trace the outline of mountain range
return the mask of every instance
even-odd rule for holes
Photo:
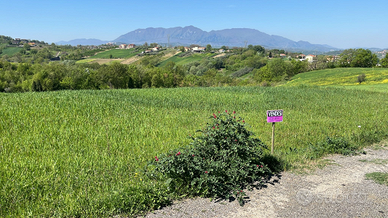
[[[316,44],[312,44],[306,41],[300,41],[296,42],[281,36],[271,35],[264,33],[254,29],[244,28],[236,28],[220,30],[215,30],[208,32],[193,26],[187,26],[185,27],[163,28],[155,28],[137,29],[120,36],[112,41],[117,43],[144,44],[145,42],[152,43],[167,44],[168,42],[172,45],[183,45],[198,44],[204,46],[208,44],[212,45],[212,47],[220,47],[224,45],[232,47],[234,46],[243,47],[250,44],[255,45],[260,45],[266,48],[276,48],[291,51],[300,51],[304,50],[324,52],[338,50],[338,49],[328,45]],[[103,41],[96,39],[77,39],[66,42],[62,41],[56,44],[85,45],[97,45],[107,43],[107,41]]]

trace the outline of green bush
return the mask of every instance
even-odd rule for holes
[[[245,196],[243,189],[247,188],[251,189],[256,182],[260,183],[266,174],[271,173],[269,167],[263,163],[263,149],[267,147],[258,139],[252,137],[254,134],[246,129],[247,125],[243,119],[236,116],[235,111],[231,114],[226,111],[217,115],[210,116],[211,122],[201,130],[197,130],[202,133],[197,137],[190,137],[194,140],[190,145],[184,148],[173,150],[168,153],[155,156],[155,160],[149,161],[147,169],[147,175],[158,179],[161,174],[166,178],[170,188],[174,192],[178,193],[185,191],[193,195],[199,195],[216,198],[228,198],[235,196],[241,205],[244,203],[243,196]]]

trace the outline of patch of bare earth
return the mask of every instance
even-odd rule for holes
[[[181,51],[178,51],[174,52],[169,52],[162,57],[162,61],[166,60],[180,53],[181,53]]]
[[[137,56],[133,56],[133,57],[126,59],[123,61],[120,62],[123,64],[131,64],[141,59],[141,57]]]
[[[218,58],[226,55],[226,53],[222,53],[220,54],[219,54],[213,57],[214,58]]]
[[[334,155],[326,158],[333,163],[321,169],[317,169],[309,174],[301,174],[289,172],[283,172],[279,175],[274,176],[266,186],[260,189],[256,189],[246,194],[249,196],[248,202],[242,208],[236,201],[228,202],[230,201],[213,202],[208,199],[201,198],[185,200],[145,215],[149,218],[158,217],[253,217],[257,218],[264,217],[388,217],[388,186],[378,184],[370,180],[365,180],[365,174],[373,172],[388,172],[388,164],[377,164],[376,159],[388,159],[388,151],[387,147],[377,146],[381,149],[365,149],[367,153],[355,156],[348,156]]]

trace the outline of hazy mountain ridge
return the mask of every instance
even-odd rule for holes
[[[183,45],[198,44],[204,46],[210,44],[214,47],[228,46],[232,47],[237,46],[242,47],[246,44],[261,45],[267,48],[275,48],[295,51],[300,50],[305,50],[325,52],[338,49],[328,45],[312,44],[306,41],[300,41],[296,42],[281,36],[267,34],[254,29],[246,28],[237,28],[218,30],[213,30],[209,32],[205,31],[193,26],[187,26],[185,27],[161,28],[162,27],[156,28],[151,27],[144,29],[137,29],[120,36],[112,41],[119,43],[144,44],[145,42],[152,43],[154,42],[164,44],[168,43],[168,37],[171,45]],[[109,42],[96,39],[77,39],[66,42],[62,41],[56,44],[84,45],[97,45]]]
[[[63,45],[70,45],[74,46],[79,45],[99,45],[108,43],[110,41],[105,41],[97,39],[88,39],[83,38],[79,39],[76,39],[68,41],[61,41],[56,43],[56,44]]]
[[[189,26],[185,27],[163,28],[153,28],[139,29],[126,33],[113,41],[117,42],[141,44],[145,42],[152,43],[150,42],[164,43],[168,43],[168,36],[170,36],[170,44],[198,44],[203,45],[210,44],[214,47],[227,46],[245,46],[245,43],[255,45],[261,45],[268,48],[291,49],[326,51],[336,50],[336,48],[326,45],[314,44],[304,41],[300,41],[296,42],[280,36],[272,35],[267,34],[254,29],[244,28],[236,28],[220,30],[214,30],[207,32],[193,26]]]

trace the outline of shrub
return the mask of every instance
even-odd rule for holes
[[[360,74],[357,78],[357,80],[359,83],[360,84],[365,81],[366,75],[364,74]]]
[[[184,148],[173,150],[166,154],[155,156],[155,160],[149,161],[147,169],[147,175],[159,178],[160,174],[166,177],[170,188],[175,192],[187,191],[193,195],[199,195],[216,198],[228,198],[235,196],[241,205],[244,203],[243,196],[245,196],[244,188],[251,189],[256,182],[261,183],[264,176],[270,172],[269,167],[263,163],[263,149],[267,147],[258,139],[252,137],[254,134],[246,129],[247,125],[243,119],[236,116],[235,111],[231,114],[226,111],[225,112],[211,115],[211,122],[201,130],[197,131],[202,133],[197,137],[190,137],[194,140],[190,145]]]

